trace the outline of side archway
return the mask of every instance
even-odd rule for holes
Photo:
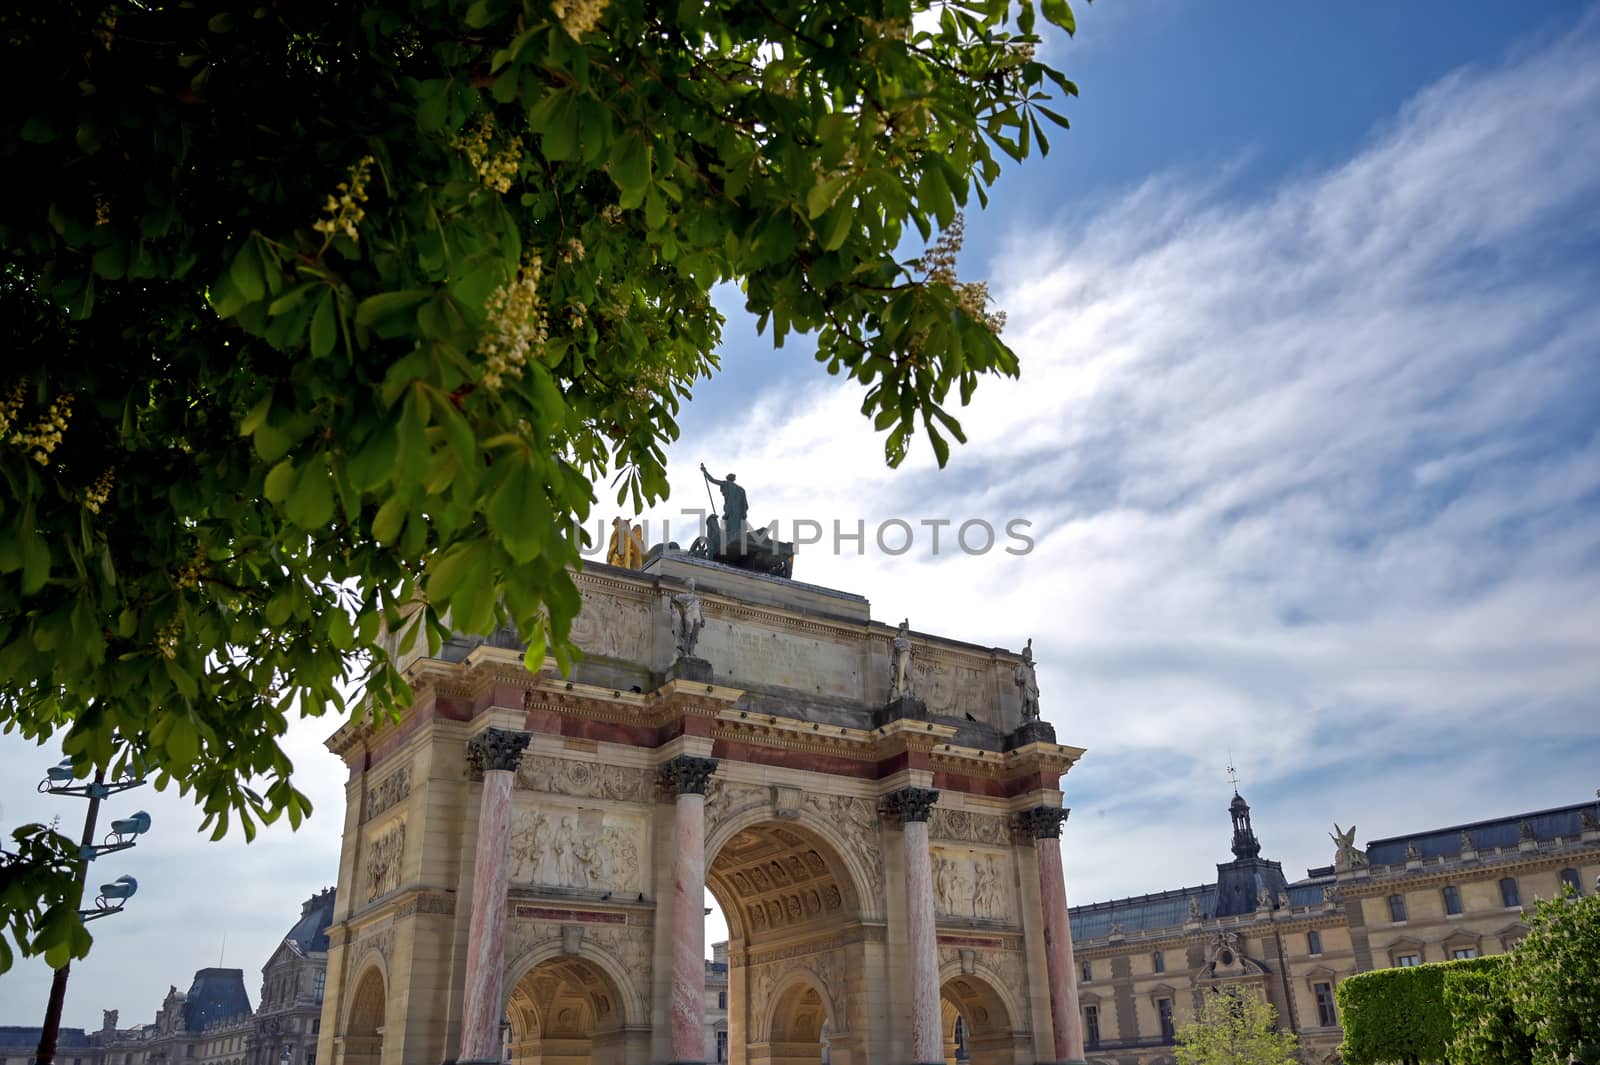
[[[804,969],[789,972],[774,988],[766,1006],[764,1022],[759,1030],[762,1037],[748,1046],[748,1065],[817,1065],[826,1055],[828,1033],[835,1029],[835,1020],[827,992],[815,975]]]
[[[623,992],[615,979],[601,968],[596,959],[581,955],[556,955],[527,967],[510,991],[505,1012],[510,1023],[508,1048],[512,1065],[551,1065],[555,1063],[582,1063],[586,1065],[621,1065],[626,1059],[626,1016]]]
[[[367,964],[356,982],[346,1018],[343,1035],[337,1042],[338,1048],[337,1065],[377,1065],[382,1059],[387,1016],[387,983],[379,964]]]
[[[941,990],[945,1060],[952,1065],[959,1060],[975,1065],[1015,1065],[1021,1060],[1019,1054],[1029,1042],[1014,1027],[1013,1008],[998,989],[999,985],[991,975],[959,971],[945,978]]]

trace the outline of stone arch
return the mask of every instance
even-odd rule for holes
[[[348,1065],[374,1065],[382,1059],[385,1031],[387,1026],[388,982],[380,957],[363,960],[363,964],[356,970],[360,975],[353,983],[354,991],[350,998],[345,1018],[341,1052],[337,1060]]]
[[[957,965],[941,973],[941,1008],[946,1061],[956,1061],[956,1027],[958,1018],[962,1021],[966,1059],[974,1065],[1014,1065],[1021,1042],[1013,1018],[1020,1016],[1016,1004],[1003,989],[1006,985],[987,969],[964,971]]]
[[[762,1035],[772,1042],[821,1044],[825,1029],[839,1027],[828,990],[815,974],[806,969],[794,969],[776,985],[767,1003]]]
[[[620,1009],[619,1026],[637,1026],[647,1023],[648,1013],[638,988],[617,959],[602,951],[583,943],[576,954],[567,954],[560,939],[552,939],[530,949],[507,965],[505,987],[514,991],[533,970],[555,959],[568,959],[582,962],[593,967],[610,982],[616,996],[614,1000]]]
[[[797,828],[819,839],[830,850],[836,878],[842,887],[848,886],[854,910],[865,920],[883,919],[881,872],[868,868],[861,856],[861,851],[837,826],[807,807],[786,811],[783,817],[776,816],[772,802],[762,801],[728,811],[709,827],[706,840],[706,867],[708,871],[727,845],[743,831],[769,824],[776,827]],[[879,839],[863,840],[862,845],[876,852],[880,846]]]
[[[510,1024],[511,1062],[585,1061],[600,1065],[619,1065],[626,1059],[627,999],[624,986],[593,953],[565,954],[556,951],[524,968],[508,994],[505,1012]]]

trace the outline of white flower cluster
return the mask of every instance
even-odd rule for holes
[[[571,37],[578,39],[595,27],[608,5],[609,0],[552,0],[552,12]]]
[[[98,514],[109,498],[114,482],[114,468],[109,468],[86,490],[84,498],[84,506],[92,513]]]
[[[478,348],[486,362],[480,384],[492,391],[499,391],[506,377],[519,378],[530,355],[537,355],[543,348],[548,336],[544,309],[537,292],[538,283],[542,275],[542,260],[536,256],[530,256],[519,270],[517,276],[495,290],[486,301],[487,326]]]
[[[329,216],[314,223],[312,228],[330,238],[341,232],[352,241],[359,241],[357,226],[364,218],[364,209],[361,205],[368,199],[366,187],[370,177],[370,169],[375,163],[374,157],[368,155],[361,158],[350,170],[350,180],[338,184],[335,195],[329,196],[322,211]]]
[[[520,136],[515,136],[497,151],[492,150],[495,130],[493,113],[483,116],[467,133],[452,140],[452,146],[466,155],[475,172],[484,186],[502,194],[509,192],[513,181],[520,170],[523,156],[523,144]]]
[[[10,435],[9,443],[31,453],[32,458],[41,465],[48,465],[50,456],[61,441],[70,418],[74,397],[73,393],[66,393],[55,400],[45,415],[27,429],[20,429]],[[21,405],[22,389],[20,384],[0,407],[0,432],[10,425]]]
[[[1007,317],[1004,311],[989,311],[990,296],[986,282],[960,282],[956,273],[956,263],[964,241],[964,216],[959,212],[918,262],[918,268],[925,273],[925,283],[945,286],[954,290],[959,307],[971,317],[983,322],[990,331],[998,335],[1004,327]]]

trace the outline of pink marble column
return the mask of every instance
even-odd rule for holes
[[[905,788],[888,796],[885,804],[890,813],[898,818],[903,826],[907,905],[907,946],[911,980],[912,1018],[911,1030],[912,1060],[917,1065],[935,1065],[944,1061],[942,1030],[941,990],[938,969],[937,936],[928,819],[939,794],[935,789]]]
[[[1084,1061],[1084,1048],[1073,949],[1067,905],[1059,835],[1068,811],[1055,807],[1043,806],[1024,812],[1023,825],[1035,836],[1040,885],[1055,1055],[1061,1063],[1080,1063]]]
[[[512,812],[512,794],[518,762],[531,737],[528,733],[490,728],[467,741],[469,762],[483,775],[478,832],[474,862],[474,882],[465,978],[459,1065],[501,1062],[501,1022],[504,1012],[504,951]]]
[[[704,812],[706,786],[717,765],[716,760],[683,755],[664,764],[661,771],[664,782],[675,794],[674,834],[676,847],[672,911],[672,954],[670,1020],[671,1050],[674,1062],[680,1065],[705,1062],[704,1010],[705,1004],[704,897],[705,893]]]

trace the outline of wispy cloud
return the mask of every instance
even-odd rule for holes
[[[1226,852],[1224,763],[1231,749],[1278,856],[1294,867],[1326,861],[1322,822],[1353,819],[1381,834],[1584,798],[1594,786],[1600,668],[1600,238],[1600,35],[1593,17],[1563,38],[1498,66],[1460,71],[1418,95],[1342,165],[1246,197],[1229,172],[1160,174],[1083,219],[1030,220],[989,267],[1025,369],[1021,382],[986,385],[962,419],[973,440],[941,474],[924,457],[891,474],[844,385],[762,396],[739,424],[683,441],[674,503],[705,498],[690,471],[703,455],[739,471],[758,519],[926,517],[1033,518],[1038,545],[1030,556],[907,555],[803,553],[800,577],[870,593],[880,614],[978,642],[1018,644],[1031,633],[1045,661],[1046,709],[1064,738],[1092,749],[1068,783],[1078,817],[1074,895],[1081,900],[1196,881]]]

